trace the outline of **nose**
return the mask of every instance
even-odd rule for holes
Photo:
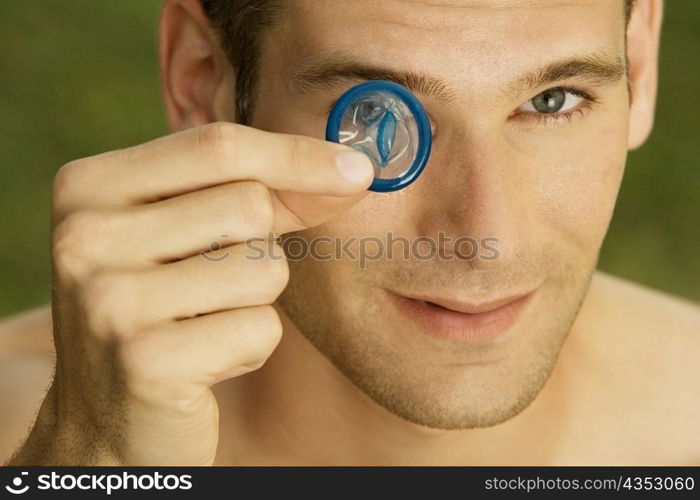
[[[469,261],[475,269],[498,269],[513,263],[520,253],[525,251],[528,239],[535,229],[532,223],[531,198],[527,177],[527,168],[520,169],[517,149],[512,146],[508,138],[491,128],[474,126],[470,129],[452,133],[435,141],[430,161],[416,188],[420,206],[417,231],[421,234],[433,237],[441,232],[453,240],[466,237],[479,245],[480,256]],[[496,247],[497,252],[488,251],[485,247]]]

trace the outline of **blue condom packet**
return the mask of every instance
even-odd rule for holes
[[[408,186],[418,178],[426,165],[430,154],[432,139],[430,123],[426,112],[416,97],[405,87],[390,81],[376,80],[362,83],[351,88],[338,99],[330,113],[326,128],[326,140],[347,145],[367,155],[374,165],[375,177],[369,189],[378,192],[386,192],[398,190]]]

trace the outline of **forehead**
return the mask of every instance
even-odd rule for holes
[[[490,24],[509,21],[554,16],[566,17],[590,14],[596,11],[612,15],[612,21],[622,21],[624,17],[623,0],[410,0],[287,0],[282,2],[285,19],[300,23],[314,23],[315,28],[321,30],[325,27],[339,27],[337,23],[370,26],[389,24],[425,30],[463,27],[466,21],[471,21],[474,27],[484,22]]]
[[[624,50],[624,18],[621,0],[355,0],[349,1],[327,0],[286,0],[278,25],[268,32],[265,46],[274,52],[274,59],[283,67],[302,64],[331,54],[335,56],[345,54],[387,67],[418,72],[429,70],[447,79],[478,82],[486,67],[493,78],[508,78],[525,68],[557,59],[604,50],[609,51]]]

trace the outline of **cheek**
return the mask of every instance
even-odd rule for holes
[[[558,239],[564,239],[585,250],[597,251],[607,230],[617,197],[626,157],[627,132],[626,117],[608,113],[605,120],[600,119],[580,127],[573,127],[572,132],[568,137],[556,137],[555,145],[541,149],[539,153],[530,155],[535,160],[530,165],[530,174],[534,180],[534,195],[539,204],[542,227],[552,229]]]

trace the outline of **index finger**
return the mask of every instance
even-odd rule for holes
[[[244,180],[259,181],[271,189],[342,197],[357,195],[368,187],[373,177],[373,165],[365,155],[342,145],[304,136],[267,132],[236,124],[219,122],[172,134],[135,147],[102,154],[66,164],[57,175],[55,184],[60,186],[59,195],[54,190],[54,203],[64,210],[147,203],[225,183]]]

